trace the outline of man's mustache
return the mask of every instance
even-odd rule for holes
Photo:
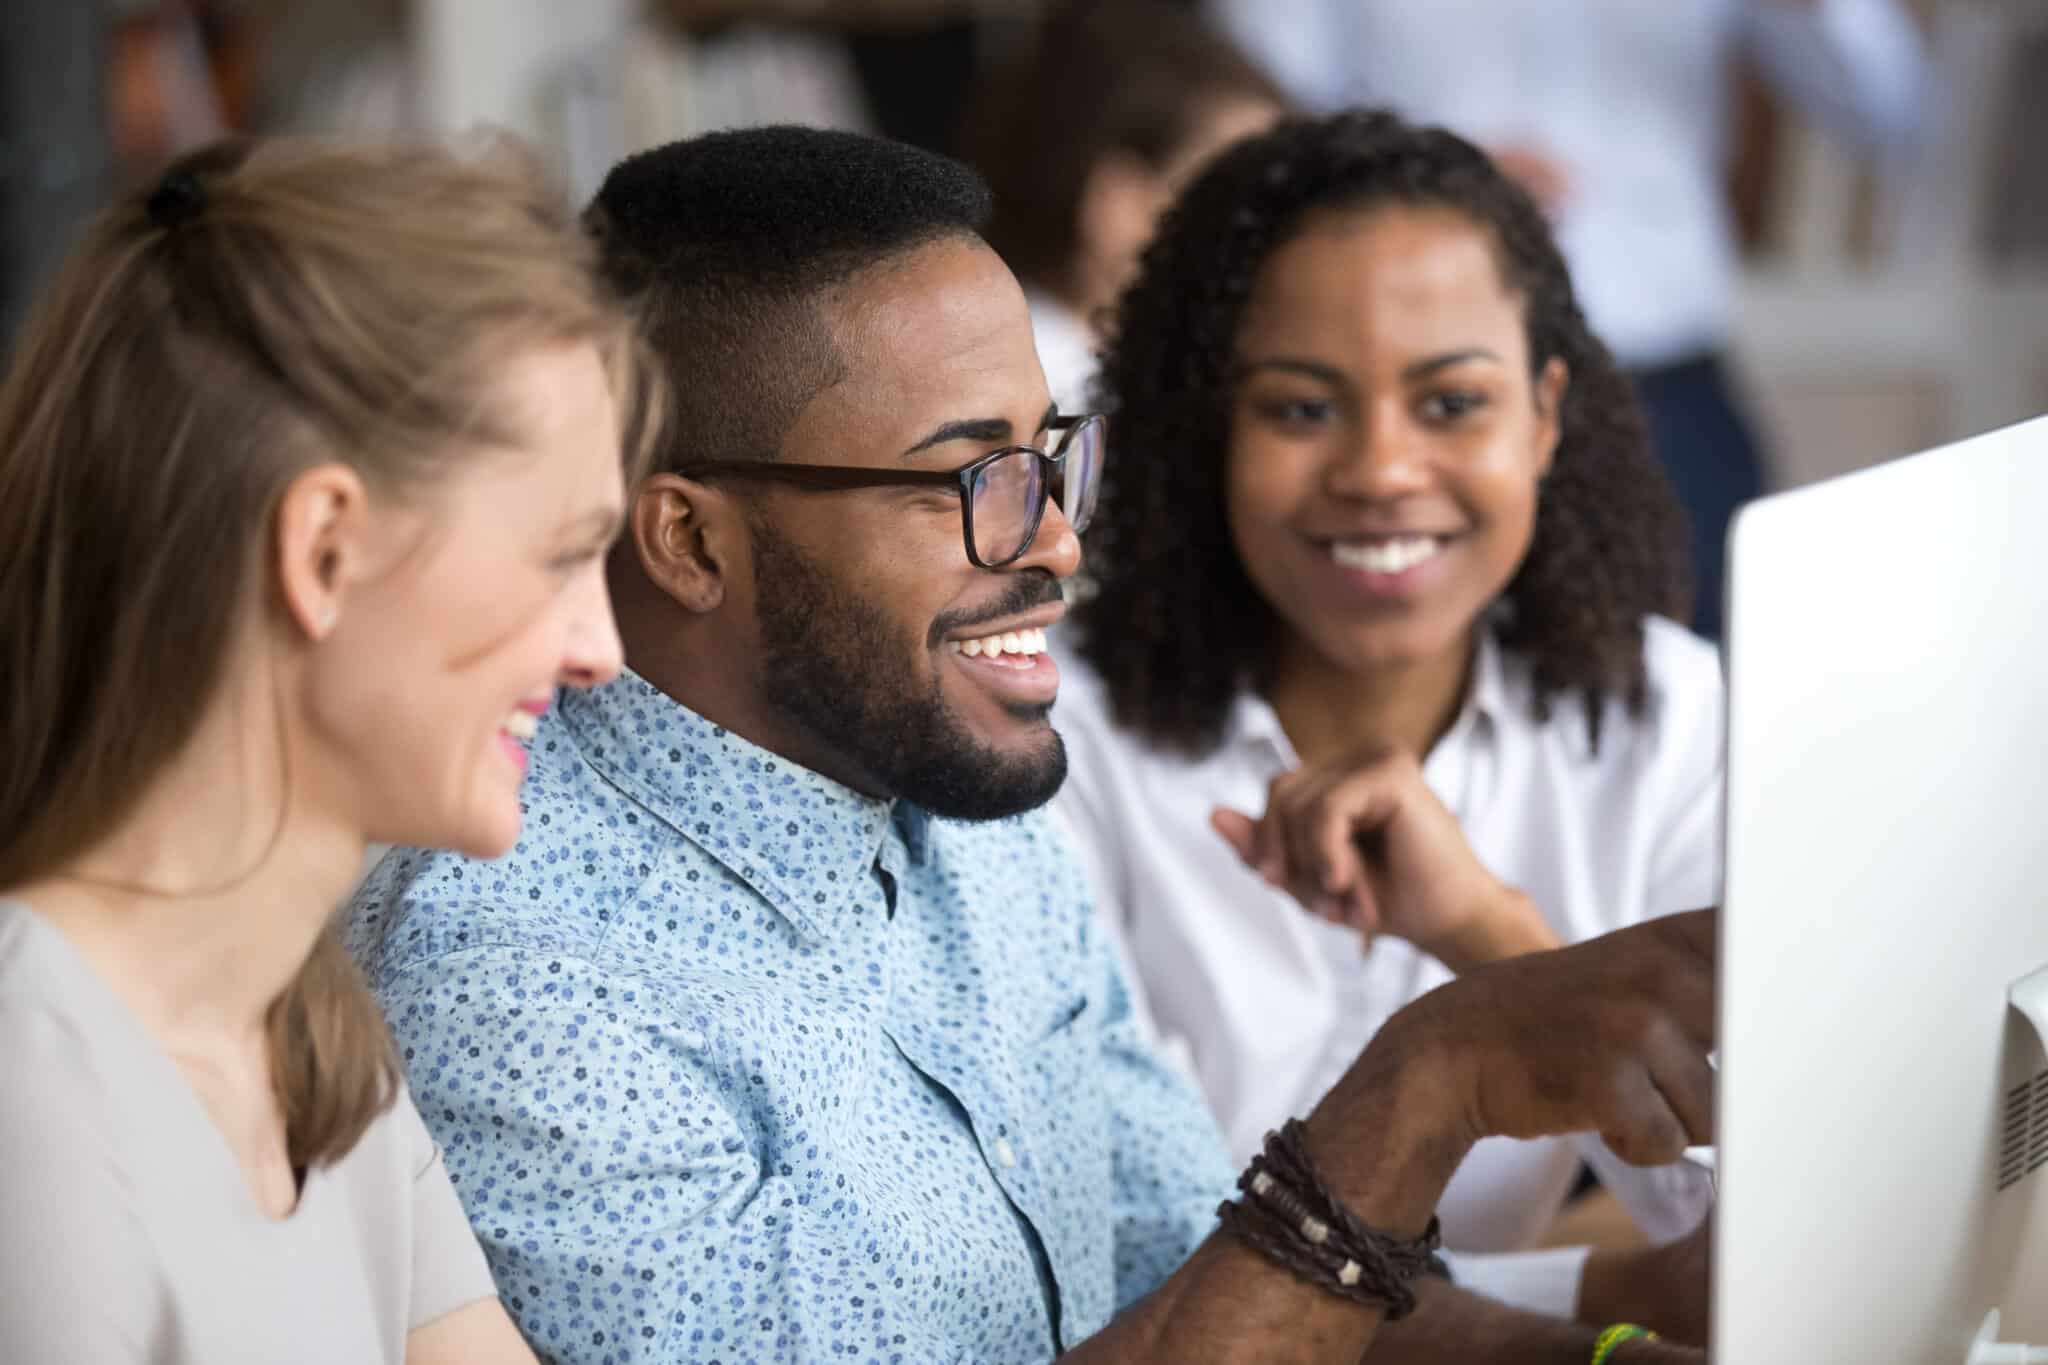
[[[987,607],[943,614],[934,620],[929,633],[928,645],[935,650],[946,636],[970,627],[1020,614],[1041,606],[1065,601],[1063,587],[1059,579],[1042,569],[1034,569],[1018,574],[1014,585]]]

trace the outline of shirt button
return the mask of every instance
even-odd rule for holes
[[[999,1165],[1007,1169],[1016,1167],[1017,1162],[1017,1156],[1010,1143],[1005,1139],[999,1138],[994,1145],[994,1154]]]

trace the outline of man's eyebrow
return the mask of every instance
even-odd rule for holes
[[[1007,419],[999,418],[960,419],[941,426],[904,452],[906,458],[938,445],[963,440],[986,444],[1008,444],[1013,438],[1014,429]],[[1060,415],[1057,401],[1049,403],[1036,428],[1037,432],[1046,432]]]
[[[903,453],[906,458],[938,445],[965,440],[987,443],[1006,443],[1012,439],[1013,425],[1005,418],[976,418],[956,420],[938,427]]]

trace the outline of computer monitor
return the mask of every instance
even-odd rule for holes
[[[2008,992],[2048,964],[2048,417],[1756,503],[1731,533],[1727,857],[1719,984],[1719,1199],[1715,1249],[1714,1358],[1744,1365],[1868,1362],[1889,1365],[1965,1365],[1990,1311],[2002,1312],[2002,1335],[2041,1353],[1978,1353],[1978,1360],[2048,1361],[2048,1053]],[[2048,975],[2033,982],[2036,1011],[2048,1016]]]

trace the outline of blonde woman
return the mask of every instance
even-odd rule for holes
[[[404,1090],[382,1019],[327,926],[372,841],[441,845],[493,856],[518,837],[525,739],[556,685],[592,686],[617,672],[620,653],[600,571],[649,415],[629,326],[588,272],[574,219],[519,168],[460,162],[429,151],[274,144],[203,151],[101,217],[28,323],[0,390],[0,1084],[0,1360],[64,1362],[471,1362],[533,1359],[501,1305],[442,1164]]]

